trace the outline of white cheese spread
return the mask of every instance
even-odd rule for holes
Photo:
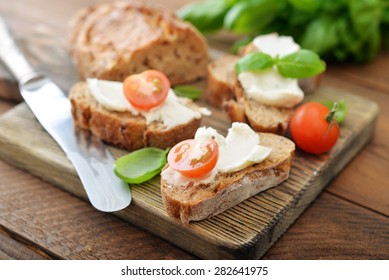
[[[120,82],[100,80],[92,78],[94,79],[87,79],[88,86],[92,95],[101,105],[109,110],[121,112],[130,112],[136,116],[140,114],[146,118],[146,123],[150,124],[155,121],[161,121],[166,128],[167,129],[183,124],[187,123],[193,119],[199,119],[203,115],[211,115],[210,111],[205,108],[201,108],[197,110],[185,106],[185,99],[179,99],[171,88],[166,99],[162,104],[147,111],[138,109],[134,107],[128,102],[123,93],[123,84]]]
[[[197,130],[195,137],[195,139],[200,141],[205,140],[213,140],[217,142],[219,149],[219,156],[217,164],[213,170],[203,178],[189,178],[182,175],[182,174],[170,167],[164,170],[161,174],[162,178],[170,185],[181,186],[185,186],[190,183],[199,184],[207,184],[212,182],[217,174],[218,173],[224,173],[235,172],[262,161],[268,157],[272,149],[267,147],[261,146],[259,135],[250,128],[247,124],[241,123],[233,123],[226,137],[225,137],[218,133],[215,129],[202,127]]]
[[[254,45],[258,51],[265,53],[273,57],[279,56],[281,57],[295,52],[300,50],[300,46],[294,42],[293,38],[289,36],[280,36],[276,33],[270,33],[270,34],[258,36],[252,41]]]
[[[241,85],[248,97],[261,103],[267,105],[291,108],[303,100],[304,94],[298,84],[298,79],[286,78],[280,75],[276,67],[259,72],[244,72],[239,74],[238,78]],[[294,42],[293,38],[288,36],[280,36],[276,33],[269,34],[256,37],[252,42],[258,51],[265,53],[273,57],[284,56],[300,50],[300,46]]]
[[[274,106],[280,106],[290,108],[302,101],[304,94],[298,84],[298,80],[281,76],[276,69],[272,68],[258,73],[256,72],[243,72],[239,74],[238,79],[247,96],[263,104]]]

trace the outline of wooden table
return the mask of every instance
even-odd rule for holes
[[[389,259],[389,52],[383,52],[372,63],[365,65],[331,64],[322,84],[345,90],[375,101],[379,104],[380,112],[374,137],[372,141],[342,172],[263,257],[265,259]],[[129,224],[109,214],[98,212],[88,203],[0,160],[0,259],[195,259],[196,257],[143,230]],[[31,33],[40,23],[65,36],[67,21],[79,8],[98,1],[88,0],[69,0],[63,2],[44,0],[0,1],[0,14],[8,21],[17,37],[22,38]],[[160,1],[167,9],[174,10],[191,1],[185,0]],[[16,102],[0,99],[0,115],[15,106]]]

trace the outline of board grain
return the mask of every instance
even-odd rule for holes
[[[134,200],[129,207],[113,214],[142,228],[202,258],[209,259],[256,259],[261,257],[315,198],[327,184],[362,148],[370,140],[373,133],[378,110],[374,102],[329,88],[322,88],[309,99],[346,99],[349,106],[349,114],[344,123],[339,141],[329,154],[318,156],[310,155],[297,151],[289,179],[278,187],[270,189],[251,198],[211,219],[192,223],[188,226],[184,226],[180,222],[169,217],[164,211],[160,194],[159,176],[144,184],[131,186]],[[81,183],[70,163],[57,145],[41,127],[25,104],[21,104],[0,117],[0,128],[2,132],[0,136],[0,157],[9,162],[42,178],[83,199],[87,199]],[[214,127],[224,134],[229,126],[224,114],[214,108],[212,117],[205,119],[204,124]],[[116,158],[127,152],[114,148],[110,148]]]

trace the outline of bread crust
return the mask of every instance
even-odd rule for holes
[[[128,112],[116,112],[106,109],[97,102],[91,94],[85,82],[79,82],[72,87],[69,96],[71,102],[73,119],[77,127],[88,130],[105,142],[130,151],[149,146],[165,149],[173,146],[177,143],[183,140],[193,138],[196,131],[201,123],[201,119],[193,119],[188,123],[174,127],[170,129],[166,129],[159,123],[154,123],[147,125],[144,117],[140,115],[135,116]],[[192,102],[187,105],[195,107],[197,106]]]
[[[238,204],[248,198],[260,192],[277,185],[288,178],[294,153],[295,147],[293,142],[284,137],[268,133],[260,133],[261,145],[267,146],[273,149],[269,157],[262,162],[236,172],[230,173],[221,173],[217,174],[213,183],[209,184],[181,186],[170,186],[161,178],[161,192],[164,205],[167,212],[171,217],[180,219],[182,223],[187,224],[191,221],[196,221],[208,218],[216,215]]]
[[[233,93],[231,89],[231,84],[228,82],[231,82],[234,75],[235,68],[235,64],[240,57],[233,55],[225,55],[214,61],[208,64],[207,69],[207,87],[205,93],[206,98],[208,102],[217,107],[222,107],[223,103],[233,98]]]
[[[237,77],[235,77],[232,88],[235,95],[238,103],[242,106],[246,116],[248,123],[255,131],[262,132],[268,132],[283,135],[286,133],[288,127],[289,121],[293,113],[293,109],[289,108],[266,105],[249,98],[245,93]]]
[[[169,78],[172,84],[186,83],[205,76],[207,64],[209,60],[207,43],[203,37],[191,24],[181,21],[172,13],[160,10],[134,2],[127,2],[118,1],[110,3],[100,3],[82,10],[77,13],[71,22],[71,32],[70,39],[71,55],[79,71],[81,78],[94,77],[101,79],[122,81],[128,75],[141,72],[147,69],[156,69],[165,73]]]

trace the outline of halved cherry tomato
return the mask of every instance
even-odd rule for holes
[[[123,87],[123,91],[126,98],[130,103],[130,104],[139,109],[144,110],[148,110],[159,105],[164,102],[167,96],[170,89],[170,82],[168,78],[162,72],[155,70],[147,70],[141,73],[129,76],[124,80]]]
[[[315,154],[320,154],[329,151],[335,144],[339,136],[339,127],[332,115],[331,121],[327,120],[330,110],[325,106],[317,102],[307,102],[297,108],[292,117],[290,123],[290,131],[293,139],[299,148],[307,152]]]
[[[218,159],[219,153],[218,145],[215,141],[211,140],[207,141],[199,141],[192,139],[181,142],[174,146],[170,151],[168,155],[168,162],[171,167],[186,177],[195,178],[201,177],[207,174],[212,171],[216,164]]]

